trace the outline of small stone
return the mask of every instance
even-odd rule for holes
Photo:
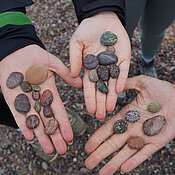
[[[39,113],[41,110],[41,105],[39,101],[36,101],[35,104],[35,111]]]
[[[36,64],[30,67],[29,68],[27,71],[25,76],[26,76],[27,81],[31,84],[38,85],[44,82],[45,81],[46,81],[48,75],[48,71],[46,67],[44,65],[40,64]]]
[[[32,89],[33,91],[38,92],[41,90],[40,86],[33,86]]]
[[[77,158],[75,156],[73,159],[73,162],[77,162]]]
[[[120,133],[124,133],[127,129],[128,125],[126,121],[121,119],[119,120],[118,120],[114,123],[113,128],[114,132],[118,134]]]
[[[98,61],[99,59],[99,64],[102,65],[110,65],[116,63],[118,61],[118,57],[114,54],[110,52],[105,51],[100,53],[97,55]]]
[[[126,112],[124,116],[125,116],[125,119],[129,122],[133,122],[131,123],[137,122],[140,118],[141,116],[139,112],[134,110],[130,110]]]
[[[99,62],[98,58],[94,55],[92,54],[88,54],[84,59],[83,64],[85,68],[90,70],[93,69],[94,69],[98,66]]]
[[[22,91],[27,92],[33,91],[32,90],[32,86],[30,85],[31,84],[26,81],[24,81],[20,84]]]
[[[106,66],[100,65],[97,70],[97,71],[99,78],[103,81],[108,81],[109,79],[109,70]]]
[[[19,85],[20,85],[24,78],[23,74],[19,72],[12,72],[9,76],[6,82],[7,87],[11,89],[12,89],[18,86]]]
[[[156,102],[153,102],[149,104],[148,107],[148,111],[155,113],[159,111],[160,111],[161,107],[161,105],[160,104]]]
[[[35,129],[39,124],[39,120],[38,116],[37,116],[33,114],[31,115],[29,115],[26,120],[26,126],[30,129]]]
[[[41,97],[40,101],[42,106],[47,106],[51,105],[51,104],[53,100],[53,96],[52,92],[48,89],[44,91]]]
[[[113,46],[117,41],[117,36],[113,33],[109,31],[108,31],[104,33],[103,34],[101,37],[101,43],[105,46]]]
[[[14,106],[16,110],[17,111],[24,114],[30,111],[31,107],[31,105],[28,97],[23,93],[19,94],[15,99]]]
[[[110,52],[115,53],[116,49],[112,46],[108,46],[106,51]]]
[[[40,98],[40,93],[37,91],[33,91],[32,94],[32,98],[35,100],[39,100]]]
[[[90,69],[89,75],[89,79],[93,82],[95,82],[99,80],[98,73],[97,75],[97,70],[96,69],[92,69],[91,71]]]
[[[58,127],[58,123],[57,120],[53,119],[52,119],[48,121],[45,126],[45,133],[48,135],[53,135]]]
[[[132,149],[140,149],[144,147],[144,141],[141,137],[137,136],[131,136],[127,141],[128,146]]]
[[[42,167],[44,170],[48,170],[48,164],[47,163],[43,161],[42,163]]]
[[[116,79],[117,79],[120,73],[120,70],[118,66],[114,64],[109,66],[110,77]]]
[[[108,93],[108,88],[104,82],[100,80],[98,81],[97,82],[97,88],[103,93]]]
[[[50,106],[45,106],[43,109],[43,113],[46,118],[49,118],[53,116],[53,112]]]
[[[145,122],[144,120],[143,126],[143,130],[146,135],[151,136],[158,134],[162,129],[166,123],[166,121],[165,117],[161,115],[158,115],[154,117],[146,120]]]

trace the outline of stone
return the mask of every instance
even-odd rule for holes
[[[36,126],[38,126],[40,121],[38,116],[33,114],[31,115],[29,115],[26,120],[26,126],[30,129],[34,129],[38,127]]]
[[[23,74],[19,72],[12,72],[7,79],[6,84],[8,88],[12,89],[18,86],[19,85],[20,85],[24,78]]]
[[[48,170],[48,164],[47,163],[43,161],[42,163],[42,167],[45,171]]]
[[[120,133],[124,133],[127,129],[128,125],[126,121],[121,119],[120,119],[116,121],[113,126],[113,131],[118,134]]]
[[[97,72],[99,77],[102,81],[108,81],[109,79],[109,70],[106,66],[101,65],[97,68]]]
[[[31,107],[31,106],[28,96],[23,93],[19,94],[15,99],[14,106],[16,110],[17,111],[24,114],[30,111]]]
[[[120,70],[118,66],[114,64],[113,64],[109,66],[110,77],[116,79],[117,79],[120,73]]]
[[[37,91],[33,91],[32,94],[32,98],[37,101],[38,100],[40,99],[40,93]]]
[[[30,85],[31,84],[26,81],[24,81],[20,84],[22,91],[27,92],[33,91],[32,90],[32,86]]]
[[[53,119],[52,119],[48,121],[45,126],[45,133],[48,135],[53,135],[57,129],[58,128],[58,124],[57,120]]]
[[[161,108],[161,105],[160,104],[156,102],[153,102],[149,104],[148,107],[148,111],[152,112],[153,113],[159,112]]]
[[[131,136],[127,141],[128,146],[132,149],[140,149],[144,147],[144,141],[141,137],[137,136]]]
[[[46,118],[49,118],[53,116],[53,112],[50,106],[45,106],[43,109],[43,113]]]
[[[53,100],[53,96],[52,92],[48,89],[46,90],[42,93],[42,95],[40,101],[42,106],[47,106],[51,105],[51,104]]]
[[[92,69],[91,71],[90,69],[89,76],[90,81],[95,82],[99,80],[98,73],[97,75],[97,70],[96,69]]]
[[[158,134],[162,129],[166,123],[166,121],[165,117],[161,115],[158,115],[154,117],[146,120],[145,122],[144,120],[143,126],[143,130],[146,135],[151,136]]]
[[[93,69],[94,69],[98,66],[99,62],[98,58],[94,55],[92,54],[88,54],[84,59],[83,64],[85,68],[90,70]]]
[[[35,107],[34,107],[36,112],[38,112],[38,114],[41,110],[41,105],[39,101],[36,101],[35,103]]]
[[[116,63],[117,63],[118,59],[118,57],[114,54],[110,52],[105,51],[100,53],[97,55],[98,61],[99,59],[99,64],[102,65],[110,65]]]
[[[110,52],[115,53],[116,49],[112,46],[108,46],[106,51]]]
[[[126,112],[124,116],[125,118],[128,122],[132,122],[133,123],[138,121],[139,120],[141,116],[139,112],[134,110],[130,110]]]
[[[105,83],[101,80],[97,81],[97,88],[103,93],[108,93],[108,88]]]
[[[108,31],[104,33],[103,34],[101,37],[101,43],[105,46],[113,46],[117,41],[117,36],[113,33],[110,31]]]
[[[34,85],[38,85],[44,82],[45,81],[46,81],[48,75],[48,71],[46,67],[44,65],[40,64],[36,64],[30,67],[29,68],[26,72],[25,76],[27,81],[31,84]]]
[[[38,92],[41,90],[40,86],[33,86],[32,89],[33,91]]]

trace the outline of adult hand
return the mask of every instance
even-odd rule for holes
[[[96,117],[100,120],[105,119],[106,111],[111,112],[113,111],[117,100],[117,95],[121,93],[124,89],[128,73],[130,62],[130,57],[131,53],[130,48],[130,42],[128,36],[117,15],[113,12],[103,12],[91,17],[86,19],[82,21],[82,22],[73,35],[70,41],[70,53],[71,73],[72,77],[77,77],[81,71],[82,63],[83,58],[88,54],[92,54],[96,55],[101,52],[106,50],[106,46],[103,46],[100,41],[101,36],[105,31],[110,31],[116,34],[118,38],[117,42],[114,46],[116,50],[116,55],[118,56],[119,60],[117,64],[120,69],[120,74],[118,80],[110,78],[107,84],[109,91],[107,95],[100,92],[96,87],[95,83],[90,81],[88,77],[89,70],[84,69],[84,74],[83,81],[85,101],[88,113],[92,114],[96,113]]]
[[[48,70],[48,77],[46,81],[40,85],[41,89],[41,94],[44,90],[48,89],[52,91],[54,99],[51,105],[55,117],[59,124],[59,127],[53,135],[51,135],[51,138],[55,147],[57,151],[60,155],[65,155],[66,151],[67,151],[67,147],[65,142],[71,143],[73,139],[73,134],[71,126],[68,119],[67,114],[58,93],[55,83],[54,72],[56,73],[68,83],[73,86],[78,88],[82,88],[82,81],[79,77],[75,78],[71,78],[69,69],[56,57],[36,45],[30,45],[15,52],[11,54],[5,58],[0,62],[0,81],[3,94],[7,103],[10,108],[15,119],[24,136],[29,140],[33,140],[34,136],[31,130],[26,127],[25,120],[26,120],[24,115],[17,112],[14,107],[14,102],[17,95],[22,92],[20,85],[14,89],[9,89],[6,85],[6,81],[8,77],[11,73],[16,71],[20,72],[24,75],[29,67],[35,64],[41,64],[45,65]],[[43,117],[43,113],[41,110],[40,114],[42,119],[38,127],[33,130],[44,151],[48,154],[52,154],[54,150],[53,146],[49,138],[44,131],[44,126],[47,119]],[[38,115],[34,108],[34,101],[32,97],[31,93],[26,94],[29,98],[31,105],[31,110],[26,115],[34,114]]]
[[[116,151],[123,146],[124,146],[100,171],[100,175],[112,175],[120,168],[123,173],[127,173],[135,168],[144,161],[155,152],[159,150],[169,142],[175,137],[174,127],[175,123],[175,112],[174,108],[175,104],[175,87],[170,83],[153,78],[145,76],[138,76],[127,80],[126,87],[125,89],[137,89],[139,92],[136,98],[130,104],[125,107],[116,115],[108,121],[95,132],[92,136],[87,143],[85,147],[86,152],[91,154],[87,159],[85,163],[88,169],[93,169],[99,163],[108,156]],[[144,134],[142,126],[145,120],[154,116],[159,115],[157,114],[163,115],[166,119],[166,124],[159,134],[152,136],[148,136]],[[135,123],[128,123],[128,128],[126,132],[122,134],[115,134],[113,131],[113,124],[119,119],[124,119],[124,114],[129,110],[136,110],[142,115],[139,121]],[[145,146],[139,150],[130,149],[126,143],[130,136],[139,136],[143,138],[145,142]],[[156,113],[152,113],[147,110],[148,105],[152,102],[158,102],[162,107],[160,111]],[[102,143],[105,139],[106,141]]]

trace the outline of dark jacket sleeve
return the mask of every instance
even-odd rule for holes
[[[79,24],[84,19],[92,16],[100,12],[105,11],[112,11],[116,13],[119,17],[123,25],[125,26],[126,20],[126,4],[125,0],[73,0],[73,2],[75,9]]]

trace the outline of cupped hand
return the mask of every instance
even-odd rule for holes
[[[78,77],[73,79],[70,74],[70,70],[56,57],[36,45],[31,45],[18,50],[5,58],[0,62],[0,81],[3,94],[7,103],[10,108],[15,119],[24,136],[29,140],[33,140],[34,136],[32,131],[26,127],[25,120],[26,120],[24,114],[21,114],[15,110],[14,106],[14,102],[17,95],[22,92],[20,86],[13,89],[9,89],[6,85],[6,81],[9,75],[13,72],[20,72],[24,75],[29,67],[35,64],[43,64],[48,70],[48,77],[45,82],[40,85],[41,89],[41,95],[44,90],[48,89],[52,91],[54,99],[51,105],[55,117],[59,124],[59,127],[53,135],[51,135],[51,138],[55,147],[57,151],[60,155],[65,155],[67,149],[66,142],[71,143],[73,139],[73,134],[71,126],[68,119],[67,114],[60,98],[55,84],[54,72],[56,73],[68,83],[73,86],[78,88],[82,88],[82,80]],[[33,130],[44,151],[48,154],[52,154],[54,150],[53,146],[49,138],[44,131],[44,127],[47,121],[43,114],[41,110],[40,115],[41,119],[39,125],[39,126]],[[31,93],[25,93],[29,98],[31,105],[31,110],[26,115],[34,114],[38,116],[37,112],[34,109],[34,101],[32,97]]]
[[[106,46],[101,45],[100,39],[103,33],[110,31],[117,35],[118,39],[117,43],[114,46],[116,50],[116,55],[118,56],[119,60],[117,64],[120,69],[120,74],[118,80],[110,78],[107,84],[109,91],[107,95],[100,92],[96,87],[95,83],[90,81],[88,77],[89,70],[84,69],[84,74],[83,81],[85,101],[87,110],[90,114],[96,114],[96,117],[100,120],[104,120],[106,113],[106,111],[111,112],[113,111],[117,100],[117,95],[121,93],[123,90],[127,79],[130,62],[130,53],[131,55],[130,46],[130,42],[127,34],[118,17],[115,13],[111,12],[103,12],[91,17],[86,19],[82,21],[82,22],[75,32],[71,38],[70,43],[70,53],[71,73],[72,77],[77,77],[81,70],[83,60],[86,55],[91,54],[97,55],[99,53],[106,50]]]
[[[85,147],[86,152],[91,154],[86,160],[85,164],[88,169],[92,169],[96,167],[98,163],[99,163],[108,156],[116,151],[120,148],[123,147],[99,172],[100,175],[112,175],[120,168],[122,173],[127,173],[135,168],[144,161],[155,152],[159,150],[169,142],[175,137],[174,127],[175,123],[175,112],[174,108],[175,104],[175,87],[170,83],[153,78],[145,76],[138,76],[127,80],[126,87],[125,89],[137,89],[139,92],[136,98],[130,104],[125,107],[116,115],[108,121],[95,132],[91,137],[87,143]],[[144,134],[142,126],[144,121],[155,116],[159,114],[162,115],[166,118],[166,123],[162,130],[161,130],[159,134],[152,136],[148,136]],[[140,120],[135,123],[128,123],[128,128],[126,132],[122,134],[115,134],[113,131],[113,124],[119,119],[124,119],[124,114],[129,110],[137,110],[141,115]],[[144,139],[145,145],[142,149],[138,150],[132,149],[126,144],[127,141],[130,136],[139,136]],[[156,113],[152,113],[147,110],[148,105],[152,102],[158,102],[161,106],[161,110]]]

